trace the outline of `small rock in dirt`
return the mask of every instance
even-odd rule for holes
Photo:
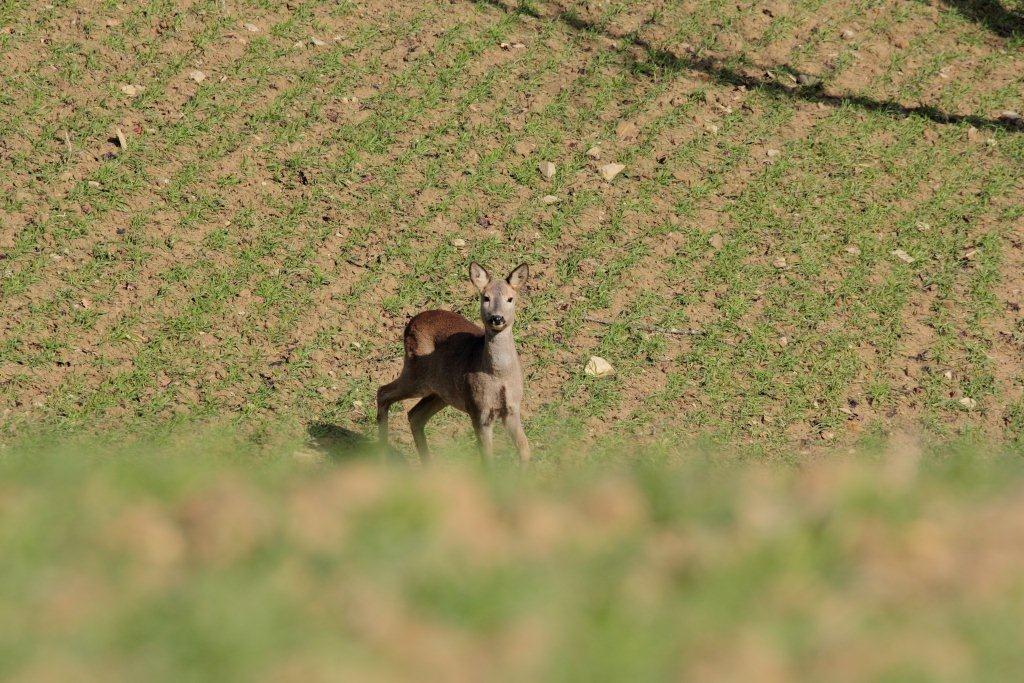
[[[972,398],[968,397],[964,397],[959,400],[959,404],[968,410],[973,410],[977,407],[977,402]]]
[[[780,153],[780,151],[776,149],[767,149],[766,152],[766,156],[770,159],[777,157]]]
[[[610,182],[620,173],[625,169],[624,165],[616,163],[610,163],[602,166],[598,168],[599,175],[605,180]]]
[[[325,41],[316,37],[317,36],[310,36],[310,43],[318,47],[322,47],[327,45],[328,43]]]
[[[520,42],[500,42],[500,49],[508,51],[514,49],[522,49],[526,47],[524,43]]]
[[[608,376],[614,374],[614,367],[606,360],[597,356],[591,356],[585,367],[585,373],[590,376],[599,377]]]
[[[785,336],[781,336],[778,340],[779,345],[784,348],[789,345],[788,344],[788,338]]]
[[[860,248],[855,245],[848,245],[845,249],[846,252],[850,254],[856,256],[860,256],[861,252]]]
[[[258,33],[261,29],[257,26],[251,23],[244,23],[243,28],[247,31],[253,33]]]
[[[787,267],[787,260],[783,257],[779,257],[774,259],[772,263],[773,266],[778,269],[783,269]]]
[[[467,243],[466,240],[460,238],[456,238],[451,241],[451,245],[457,248],[461,248],[465,247]]]
[[[979,140],[981,136],[979,131],[975,126],[970,126],[967,130],[966,136],[969,141],[974,142]]]
[[[1005,110],[999,113],[999,120],[1012,124],[1019,125],[1024,124],[1024,120],[1019,112],[1011,110]]]
[[[947,380],[952,380],[953,378],[953,373],[951,370],[947,370],[943,372],[943,377]]]
[[[206,73],[200,70],[193,70],[187,75],[190,79],[197,83],[203,82],[207,77]]]
[[[915,259],[911,256],[905,251],[901,249],[896,249],[892,251],[891,250],[891,254],[896,257],[903,262],[908,264],[913,263]]]
[[[552,195],[546,195],[541,198],[541,202],[546,205],[554,204],[560,201],[559,197]]]
[[[142,90],[141,86],[139,86],[132,84],[125,84],[120,86],[120,91],[124,94],[130,97],[134,97],[138,95]]]
[[[704,125],[705,130],[713,134],[716,134],[720,131],[719,126],[714,124],[708,123]]]
[[[716,233],[710,236],[709,242],[712,248],[716,250],[716,251],[721,250],[724,246],[724,239],[722,235],[718,233]]]
[[[926,222],[917,222],[915,226],[917,230],[923,233],[931,231],[931,225]]]
[[[543,161],[538,164],[538,168],[543,177],[548,180],[552,179],[555,175],[557,170],[555,164],[549,161]]]
[[[963,257],[966,260],[973,260],[976,258],[979,251],[977,248],[973,248],[964,252]]]
[[[586,155],[590,158],[595,160],[600,158],[601,154],[601,148],[595,145],[591,147],[586,151]]]
[[[98,181],[92,180],[91,180],[87,182],[87,185],[91,188],[97,189],[101,187],[101,185]]]
[[[855,32],[848,28],[841,30],[841,35],[843,39],[849,40],[855,37]]]
[[[797,76],[797,84],[808,87],[813,87],[821,83],[821,78],[812,74],[800,73]]]
[[[127,140],[125,135],[121,129],[117,127],[116,131],[116,135],[119,146],[122,150],[127,148]]]

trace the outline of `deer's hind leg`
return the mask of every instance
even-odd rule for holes
[[[447,405],[437,394],[432,394],[421,399],[409,412],[408,416],[413,437],[422,463],[427,464],[431,460],[424,429],[427,422],[438,412]]]
[[[389,410],[392,404],[398,401],[417,396],[417,389],[415,385],[409,378],[407,373],[403,371],[402,375],[393,382],[383,385],[377,390],[377,414],[378,434],[381,448],[386,448],[389,429]]]

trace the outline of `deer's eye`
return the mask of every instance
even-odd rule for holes
[[[490,302],[490,297],[488,296],[484,296],[483,299],[484,302]]]
[[[514,302],[513,301],[513,297],[512,299],[511,297],[506,300],[510,303]]]

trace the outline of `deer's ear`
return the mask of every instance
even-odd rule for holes
[[[490,283],[491,278],[485,269],[476,262],[472,262],[470,265],[470,279],[477,289],[481,291]]]
[[[510,286],[517,290],[524,284],[525,284],[529,276],[529,268],[527,264],[523,263],[516,267],[509,275],[506,280]]]

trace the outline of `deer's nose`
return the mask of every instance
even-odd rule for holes
[[[505,317],[498,315],[493,315],[489,317],[488,322],[492,325],[496,326],[500,326],[505,324]]]

